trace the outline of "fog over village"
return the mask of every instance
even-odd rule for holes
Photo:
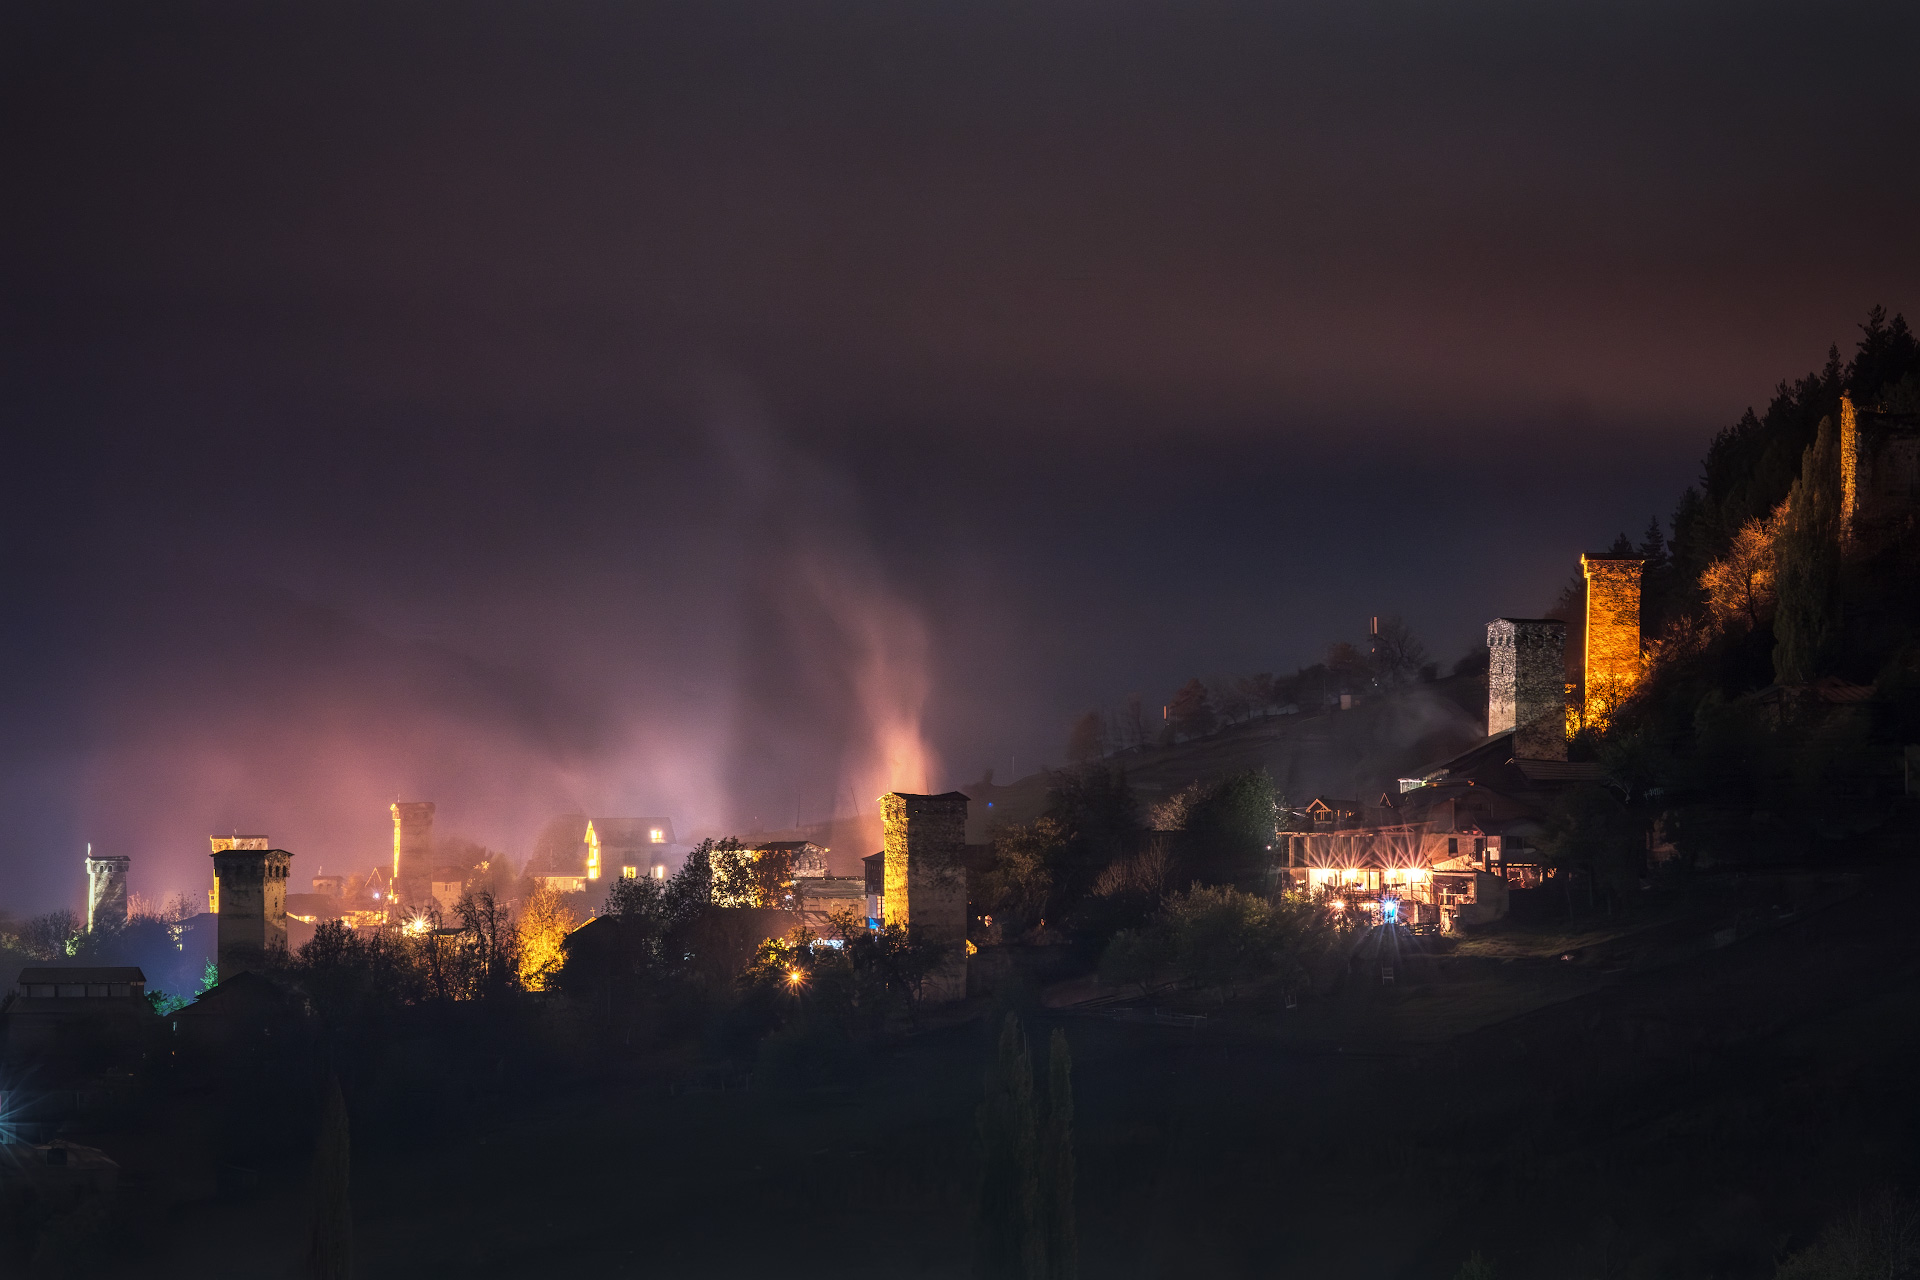
[[[809,1275],[850,1265],[953,1280],[1294,1276],[1432,1280],[1847,1280],[1920,1276],[1920,1171],[1911,1152],[1920,977],[1903,910],[1920,876],[1920,257],[1916,15],[1900,7],[1049,5],[561,5],[20,6],[0,18],[0,407],[8,424],[0,536],[0,1276]]]

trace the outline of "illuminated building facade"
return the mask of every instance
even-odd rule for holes
[[[1644,560],[1634,555],[1582,555],[1582,567],[1587,582],[1583,674],[1583,715],[1586,726],[1602,729],[1639,684],[1643,665],[1640,620],[1641,576]]]
[[[592,820],[591,826],[600,845],[599,860],[602,876],[630,878],[664,878],[668,871],[669,848],[675,843],[673,823],[664,816],[638,817],[611,817]]]

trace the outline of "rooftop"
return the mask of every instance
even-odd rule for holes
[[[147,980],[142,969],[136,966],[77,966],[73,967],[30,967],[22,969],[17,980],[20,984],[143,983]]]

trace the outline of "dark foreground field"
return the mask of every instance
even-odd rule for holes
[[[1754,882],[1729,892],[1719,913],[1692,911],[1562,961],[1523,932],[1430,958],[1404,940],[1392,987],[1381,987],[1371,953],[1332,998],[1294,1011],[1214,1009],[1200,1030],[1029,1009],[1031,1035],[1063,1025],[1076,1058],[1081,1266],[1086,1277],[1177,1276],[1449,1277],[1477,1249],[1502,1277],[1768,1277],[1778,1254],[1877,1189],[1915,1182],[1920,953],[1897,913],[1905,879],[1880,873],[1847,894]],[[930,1030],[890,1051],[858,1087],[814,1092],[684,1090],[649,1082],[529,1095],[475,1115],[455,1139],[411,1142],[405,1132],[358,1134],[354,1189],[358,1273],[363,1276],[591,1274],[674,1277],[814,1275],[879,1268],[892,1277],[968,1275],[973,1117],[987,1051],[984,1018]],[[205,1279],[290,1273],[304,1211],[297,1159],[253,1189],[172,1209],[137,1274]]]

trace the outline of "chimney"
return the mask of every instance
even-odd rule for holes
[[[908,927],[944,952],[942,962],[923,985],[923,997],[937,1003],[965,998],[967,966],[966,947],[967,889],[964,857],[968,797],[958,791],[939,795],[889,793],[881,798],[884,842],[884,922]]]
[[[1566,698],[1564,676],[1565,624],[1558,620],[1501,618],[1488,624],[1489,670],[1488,705],[1488,735],[1513,731],[1516,758],[1561,761],[1567,758]]]

